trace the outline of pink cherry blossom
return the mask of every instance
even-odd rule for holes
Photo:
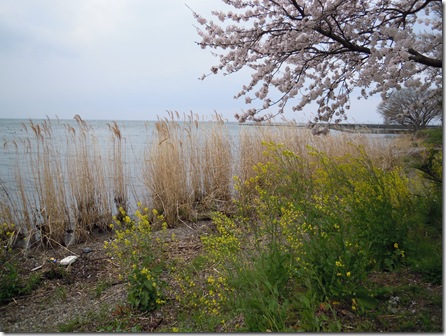
[[[294,111],[299,111],[315,100],[318,104],[316,121],[330,121],[335,117],[335,123],[345,119],[345,111],[350,105],[349,98],[354,88],[361,88],[361,99],[379,93],[385,100],[389,92],[402,86],[442,92],[442,0],[236,0],[221,0],[232,7],[231,11],[214,11],[213,14],[219,23],[204,18],[193,11],[194,16],[201,27],[196,29],[202,41],[197,43],[203,48],[211,49],[220,62],[201,78],[217,73],[232,74],[248,67],[252,72],[251,80],[234,97],[244,96],[247,104],[257,105],[237,115],[239,122],[263,120],[282,113],[289,103]],[[275,107],[275,113],[267,112]]]

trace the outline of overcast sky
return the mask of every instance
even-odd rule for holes
[[[165,117],[165,110],[176,110],[181,113],[193,112],[202,116],[214,114],[214,110],[230,121],[235,121],[234,114],[248,108],[244,103],[244,97],[235,101],[234,96],[249,79],[247,72],[224,77],[219,75],[209,77],[203,81],[197,79],[204,73],[208,73],[211,66],[217,64],[217,59],[194,43],[200,39],[194,27],[195,21],[187,5],[206,17],[210,17],[210,10],[224,8],[221,0],[171,0],[167,1],[123,0],[0,0],[0,118],[43,118],[47,115],[51,118],[71,119],[77,113],[84,119],[129,120],[154,120],[158,116]],[[349,122],[382,122],[375,110],[380,100],[378,96],[366,101],[352,97],[352,108],[349,113]],[[301,122],[307,122],[313,115],[310,109],[299,113],[288,112],[285,117]]]

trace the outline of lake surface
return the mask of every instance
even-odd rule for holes
[[[128,189],[128,202],[133,205],[149,192],[142,179],[144,166],[147,162],[148,152],[155,138],[156,132],[156,121],[117,121],[116,125],[120,132],[121,140],[117,141],[116,135],[111,128],[115,125],[113,121],[95,120],[86,121],[49,119],[40,120],[10,119],[0,119],[0,195],[2,200],[6,197],[17,205],[23,206],[20,197],[20,185],[24,186],[30,208],[39,209],[39,201],[37,195],[36,180],[43,177],[38,175],[48,165],[48,169],[53,169],[55,165],[60,164],[60,175],[65,175],[68,170],[67,165],[75,164],[72,157],[77,150],[81,138],[85,135],[85,144],[91,160],[98,159],[105,166],[113,166],[113,151],[119,141],[123,155],[123,163],[125,174],[125,183]],[[233,168],[234,175],[238,173],[236,167],[239,158],[241,130],[251,132],[263,128],[274,132],[285,126],[247,127],[234,122],[221,124],[228,135],[232,153],[234,157]],[[209,134],[209,128],[215,126],[216,122],[204,121],[194,122],[188,121],[178,121],[179,128],[192,130],[199,140],[204,141],[200,134]],[[112,171],[105,169],[106,173],[105,180],[110,190],[109,195],[113,196],[114,177]],[[62,176],[57,183],[65,183],[65,188],[69,188],[69,181],[66,176]],[[385,139],[385,135],[371,134],[367,136]],[[51,163],[41,161],[46,157],[50,157]],[[342,132],[330,131],[335,135]],[[182,136],[189,136],[187,130]]]
[[[16,199],[19,192],[17,181],[18,171],[24,183],[26,192],[30,195],[30,199],[34,199],[35,187],[35,174],[32,161],[37,161],[44,144],[50,147],[53,159],[60,160],[62,167],[69,161],[68,155],[72,152],[75,145],[68,129],[74,129],[78,137],[82,129],[76,120],[38,119],[31,120],[19,119],[0,119],[0,180],[1,192],[7,192],[9,197]],[[147,189],[144,185],[141,177],[144,161],[155,136],[156,128],[156,121],[116,121],[122,137],[121,144],[124,157],[124,169],[126,173],[126,183],[130,189],[129,201],[135,203],[139,195],[147,194]],[[87,120],[86,123],[88,143],[95,146],[95,152],[89,154],[100,156],[105,160],[114,159],[110,153],[113,149],[113,144],[116,140],[110,127],[115,122],[100,120]],[[234,154],[238,151],[237,143],[241,126],[235,122],[223,124],[228,132]],[[197,125],[197,134],[216,123],[201,121],[197,124],[179,121],[179,124],[185,127]],[[33,130],[33,126],[40,128],[43,138],[39,138]],[[106,179],[112,179],[112,176],[106,176]],[[39,206],[35,203],[34,208]],[[100,148],[98,153],[96,148]]]

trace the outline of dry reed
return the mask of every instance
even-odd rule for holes
[[[149,149],[146,160],[147,165],[145,166],[143,171],[145,184],[149,190],[153,208],[158,210],[163,214],[170,226],[177,221],[180,216],[186,218],[190,217],[190,209],[188,201],[187,175],[186,166],[184,160],[184,150],[181,131],[181,127],[174,114],[170,111],[169,115],[170,119],[158,120],[156,123],[156,133],[152,145]]]
[[[23,124],[25,130],[28,137],[14,140],[11,144],[16,152],[15,181],[15,191],[2,200],[1,220],[15,223],[20,232],[21,244],[27,248],[36,243],[42,243],[46,245],[61,244],[68,245],[85,240],[94,229],[106,230],[111,221],[110,204],[111,195],[107,187],[104,164],[97,141],[85,121],[76,115],[78,130],[69,125],[65,125],[65,134],[54,132],[49,118],[40,123],[30,121],[28,125]]]
[[[110,202],[111,195],[108,191],[106,177],[105,179],[106,172],[102,158],[100,148],[96,138],[90,131],[89,125],[77,115],[75,118],[78,124],[78,133],[69,127],[71,139],[68,141],[67,156],[67,172],[71,195],[71,209],[73,214],[71,226],[68,230],[74,232],[76,241],[84,241],[94,229],[105,231],[111,221]]]
[[[66,191],[64,187],[63,171],[60,153],[52,144],[52,128],[51,121],[48,119],[41,124],[34,125],[31,121],[31,126],[35,139],[36,149],[29,152],[29,163],[33,176],[34,195],[38,197],[36,204],[39,208],[36,214],[40,217],[36,223],[38,231],[38,238],[42,238],[43,242],[47,244],[51,244],[53,240],[59,241],[65,236],[66,228],[69,224],[69,212],[66,200]]]
[[[233,139],[220,115],[215,114],[211,120],[201,120],[191,113],[180,118],[179,112],[169,112],[167,117],[156,122],[151,144],[147,144],[140,176],[132,176],[133,179],[142,179],[148,193],[148,200],[141,195],[135,195],[136,200],[143,200],[163,214],[171,228],[179,221],[194,220],[212,210],[227,211],[235,195],[232,186],[232,176],[237,175],[242,182],[255,175],[253,166],[260,162],[265,163],[269,158],[264,155],[266,148],[262,143],[279,143],[294,152],[307,162],[315,159],[309,153],[309,147],[332,156],[340,156],[349,153],[356,154],[359,147],[363,148],[376,166],[386,169],[393,166],[401,160],[405,152],[400,150],[401,144],[381,137],[372,137],[362,134],[335,133],[323,136],[315,136],[308,130],[288,122],[282,126],[239,126],[240,136]],[[118,215],[120,206],[128,213],[130,181],[126,151],[127,144],[117,123],[108,124],[112,136],[105,153],[91,127],[77,115],[74,127],[65,123],[64,133],[55,132],[49,119],[37,124],[31,122],[23,125],[29,137],[14,140],[5,145],[17,153],[18,160],[14,172],[15,187],[13,192],[3,187],[4,191],[0,200],[0,222],[15,224],[25,246],[30,246],[33,241],[62,243],[67,245],[85,240],[93,230],[107,230],[112,220],[113,207]]]
[[[128,212],[128,195],[129,189],[127,183],[126,184],[127,173],[124,162],[125,158],[125,146],[123,146],[123,142],[125,142],[125,137],[124,139],[117,123],[113,120],[112,124],[108,124],[111,134],[111,148],[108,157],[109,161],[108,166],[110,169],[109,174],[112,178],[109,183],[113,184],[113,200],[117,210],[116,215],[119,217],[121,213],[118,209],[122,208],[126,212]]]
[[[169,112],[169,117],[158,121],[156,125],[156,133],[146,159],[147,165],[144,171],[145,183],[151,194],[152,206],[163,214],[171,226],[179,221],[196,219],[199,214],[206,213],[210,210],[222,209],[228,204],[231,197],[231,172],[233,162],[232,158],[230,137],[221,117],[216,113],[212,121],[199,121],[197,116],[192,114],[184,116],[181,121],[178,112]]]
[[[222,119],[216,112],[211,127],[206,128],[207,131],[202,150],[203,154],[203,160],[202,164],[203,172],[203,193],[209,208],[213,210],[215,209],[222,210],[231,198],[232,167],[233,163],[231,139]]]

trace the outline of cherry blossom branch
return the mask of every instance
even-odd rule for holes
[[[222,0],[236,11],[213,11],[213,15],[223,24],[210,21],[191,11],[202,29],[196,29],[202,40],[197,45],[221,52],[212,52],[221,62],[211,68],[211,75],[223,71],[224,75],[235,73],[246,67],[252,69],[252,79],[234,98],[245,96],[246,104],[261,104],[238,115],[239,121],[262,120],[283,113],[287,102],[294,101],[292,109],[298,112],[313,101],[318,102],[317,120],[342,120],[349,105],[349,97],[355,87],[362,88],[362,96],[366,98],[373,94],[380,93],[384,99],[389,91],[402,86],[442,90],[442,5],[440,0],[253,0]],[[274,113],[268,112],[272,107],[279,107]]]

